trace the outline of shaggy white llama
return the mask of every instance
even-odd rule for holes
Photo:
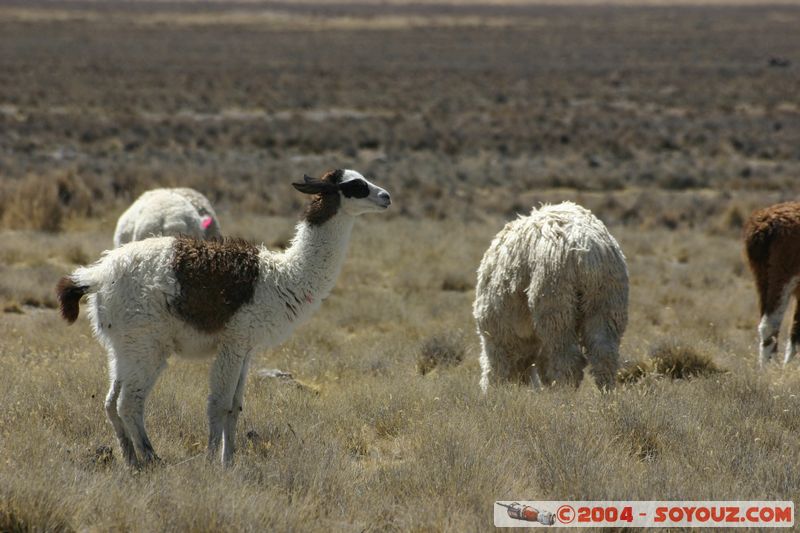
[[[129,242],[136,241],[155,236],[176,236],[180,234],[206,239],[220,236],[220,229],[216,214],[207,198],[197,191],[189,188],[160,188],[144,192],[120,217],[114,233],[114,246],[118,247]]]
[[[618,365],[619,342],[627,324],[628,274],[624,256],[618,244],[602,222],[581,206],[566,202],[558,205],[547,205],[509,223],[498,233],[485,254],[480,265],[473,312],[481,342],[481,389],[486,393],[490,381],[508,380],[541,384],[566,383],[578,386],[588,359],[597,385],[604,389],[613,389]]]
[[[222,464],[229,464],[234,453],[236,424],[242,404],[246,375],[251,355],[260,349],[278,345],[300,324],[307,320],[332,290],[343,263],[356,215],[385,209],[391,204],[389,194],[351,170],[336,170],[316,179],[305,176],[305,182],[293,184],[301,192],[314,195],[289,248],[281,254],[237,240],[205,241],[183,236],[144,239],[107,252],[96,264],[78,269],[60,281],[58,291],[62,314],[69,323],[77,319],[81,295],[89,294],[89,314],[96,336],[108,350],[111,386],[104,406],[127,462],[133,466],[151,462],[156,456],[144,428],[144,403],[170,353],[198,356],[216,355],[211,372],[208,405],[209,432],[208,453],[214,457],[222,442]]]
[[[745,250],[751,270],[754,276],[758,292],[761,320],[758,328],[760,344],[759,361],[761,367],[769,362],[777,351],[779,331],[784,314],[793,295],[800,301],[800,202],[786,202],[767,207],[753,212],[744,226]],[[796,305],[789,337],[787,341],[784,356],[784,366],[792,360],[800,344],[800,305]]]

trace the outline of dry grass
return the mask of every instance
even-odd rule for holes
[[[800,496],[800,481],[790,473],[800,456],[800,402],[794,392],[800,382],[795,367],[755,372],[754,295],[749,281],[731,267],[737,260],[735,238],[700,234],[676,239],[670,231],[655,232],[645,239],[639,232],[613,228],[630,259],[632,285],[631,326],[623,344],[623,356],[652,361],[652,374],[603,397],[587,378],[578,391],[558,389],[537,394],[518,386],[499,387],[483,399],[478,392],[477,338],[472,334],[471,301],[474,293],[442,290],[444,276],[416,268],[419,254],[435,253],[447,272],[474,268],[500,220],[488,225],[451,222],[384,220],[374,216],[359,223],[341,282],[318,315],[280,348],[257,356],[253,368],[282,368],[313,388],[296,386],[292,381],[251,377],[239,433],[241,448],[234,468],[226,471],[203,460],[207,363],[173,359],[148,403],[148,424],[164,464],[148,472],[131,473],[123,465],[101,405],[107,384],[104,353],[91,337],[84,315],[74,327],[67,327],[53,310],[24,309],[24,314],[6,313],[0,323],[0,388],[0,432],[5,456],[0,466],[0,528],[5,529],[302,529],[484,530],[489,527],[492,501],[503,498],[669,499],[794,498]],[[20,266],[42,260],[36,250],[49,245],[63,272],[76,241],[99,241],[100,229],[71,232],[62,244],[43,234],[26,233],[27,242],[43,245],[13,251]],[[267,242],[284,232],[292,220],[252,218],[247,225]],[[454,233],[466,236],[457,246],[431,246],[437,240],[412,237]],[[18,267],[6,283],[22,282],[35,267]],[[383,255],[372,252],[391,235],[395,245]],[[648,341],[680,330],[681,342]],[[438,370],[421,375],[417,353]],[[674,261],[683,249],[689,252],[688,264]],[[442,513],[440,509],[457,504],[459,513]],[[723,374],[708,371],[717,366],[730,371]],[[692,251],[706,252],[696,263]],[[692,379],[659,379],[655,376],[687,377]]]

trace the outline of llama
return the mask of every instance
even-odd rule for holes
[[[207,405],[209,428],[208,453],[212,458],[221,450],[222,464],[230,465],[234,452],[236,424],[242,407],[246,376],[252,354],[261,349],[276,346],[285,340],[298,325],[308,320],[330,293],[341,269],[356,216],[387,209],[391,203],[389,194],[353,170],[335,170],[318,179],[306,176],[303,183],[293,183],[295,189],[312,197],[289,248],[280,254],[236,239],[204,241],[184,236],[152,238],[134,242],[107,252],[93,265],[80,268],[60,280],[57,289],[62,317],[71,323],[77,319],[81,295],[88,294],[89,316],[96,336],[108,351],[110,387],[105,403],[106,414],[114,429],[124,457],[131,466],[143,466],[157,459],[144,426],[144,404],[169,354],[215,356],[210,375],[210,393]]]
[[[120,217],[114,233],[114,246],[118,247],[129,242],[136,241],[155,236],[176,236],[181,234],[206,239],[220,237],[220,229],[216,214],[207,198],[192,188],[160,188],[144,192]]]
[[[785,202],[752,212],[744,227],[745,252],[754,277],[758,293],[761,319],[758,329],[760,345],[759,352],[759,364],[763,367],[777,352],[779,331],[783,317],[792,295],[800,299],[800,289],[797,284],[800,279],[800,202]],[[795,311],[789,339],[786,344],[784,356],[784,364],[789,363],[794,357],[800,342],[800,305]]]
[[[480,264],[473,312],[481,344],[481,390],[486,393],[490,382],[510,381],[529,382],[536,388],[555,383],[579,386],[588,359],[597,386],[606,391],[614,388],[619,356],[619,344],[627,324],[628,274],[623,252],[604,224],[589,211],[571,202],[555,205],[546,205],[507,224],[495,237]]]

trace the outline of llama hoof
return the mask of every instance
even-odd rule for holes
[[[150,471],[159,468],[166,463],[159,457],[156,457],[149,461],[144,461],[140,462],[136,468],[139,471]]]

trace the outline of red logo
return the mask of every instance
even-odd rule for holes
[[[556,514],[560,522],[564,524],[568,524],[572,522],[575,518],[575,512],[572,506],[568,505],[563,505],[557,509]]]

